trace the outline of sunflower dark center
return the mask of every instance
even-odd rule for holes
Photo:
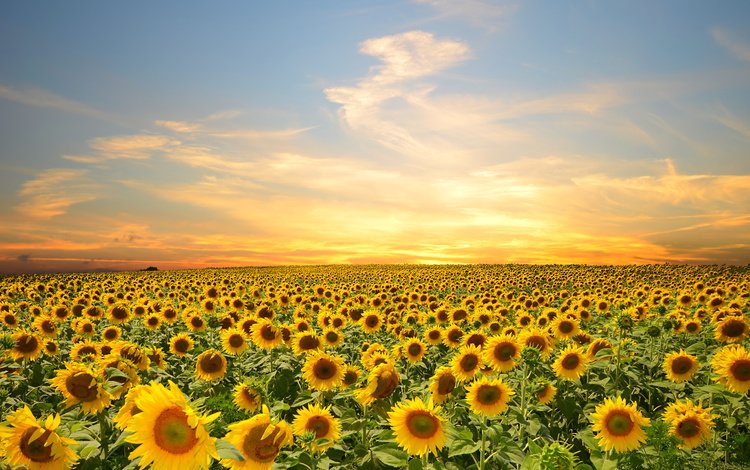
[[[410,434],[421,439],[428,439],[434,436],[438,432],[440,425],[439,420],[431,414],[425,411],[417,410],[419,411],[413,411],[406,417],[406,424]]]
[[[264,340],[268,341],[272,341],[276,339],[276,329],[271,325],[266,324],[261,327],[261,336]]]
[[[431,330],[428,334],[429,339],[434,341],[440,339],[440,331],[436,330]]]
[[[496,386],[492,385],[483,385],[478,388],[477,394],[477,401],[484,405],[492,405],[497,403],[502,397],[502,392],[500,388]]]
[[[546,341],[542,337],[538,336],[530,336],[526,341],[526,345],[530,347],[533,347],[541,351],[545,349],[546,345]]]
[[[700,433],[700,426],[698,422],[695,418],[688,418],[681,421],[677,426],[677,434],[681,437],[687,439],[694,437]]]
[[[300,349],[305,350],[310,350],[318,348],[320,344],[320,342],[318,338],[314,336],[310,335],[306,335],[300,339],[299,344]]]
[[[153,430],[155,442],[160,449],[172,454],[184,454],[194,449],[198,441],[195,430],[189,426],[188,418],[185,412],[178,407],[171,407],[161,412],[155,421]]]
[[[462,370],[467,371],[473,371],[478,366],[479,362],[479,358],[474,354],[466,354],[460,361],[460,366]]]
[[[391,395],[397,387],[399,382],[399,376],[395,372],[387,371],[377,376],[377,385],[375,390],[372,395],[374,398],[378,399],[385,398]]]
[[[574,325],[572,322],[568,321],[561,321],[558,327],[558,329],[561,333],[565,334],[570,333],[574,330]]]
[[[737,338],[742,336],[745,332],[747,327],[741,320],[729,319],[724,322],[721,327],[721,331],[723,335],[729,338]]]
[[[232,334],[229,338],[228,342],[231,347],[236,348],[242,347],[245,343],[244,339],[241,335],[237,334]]]
[[[44,332],[49,333],[54,333],[56,330],[55,324],[51,321],[50,320],[46,320],[42,322],[41,327]]]
[[[365,322],[368,327],[373,328],[377,326],[379,322],[379,320],[377,316],[371,315],[365,319]]]
[[[463,336],[463,332],[461,330],[455,329],[448,332],[448,336],[449,340],[455,343],[460,341]]]
[[[512,358],[516,353],[516,348],[514,344],[508,342],[504,342],[498,344],[493,351],[494,356],[497,360],[501,362],[505,362]]]
[[[737,380],[743,382],[750,381],[750,360],[746,359],[738,359],[740,360],[735,360],[729,369],[733,377]]]
[[[32,441],[30,441],[33,434],[41,428],[35,427],[29,427],[24,433],[21,438],[19,447],[24,456],[34,462],[42,463],[52,461],[52,446],[45,446],[46,443],[51,434],[51,431],[46,430],[43,434]]]
[[[316,439],[324,438],[328,433],[330,429],[330,422],[326,417],[322,416],[314,416],[307,421],[306,426],[307,430],[315,433]]]
[[[21,335],[16,341],[15,349],[23,353],[30,353],[34,352],[38,348],[39,344],[38,340],[32,335]]]
[[[454,390],[456,383],[455,377],[451,374],[445,374],[440,376],[438,380],[438,384],[437,388],[439,395],[446,395],[450,393]]]
[[[337,371],[337,365],[332,361],[328,359],[322,358],[317,361],[313,367],[313,372],[316,378],[325,380],[331,378],[335,376]]]
[[[278,434],[278,429],[274,429],[265,439],[261,439],[267,426],[257,426],[250,430],[245,437],[242,450],[246,457],[250,460],[259,463],[268,463],[273,462],[279,452],[279,446],[275,444],[276,435]]]
[[[176,340],[174,344],[175,350],[182,353],[186,353],[188,351],[189,347],[189,341],[183,338],[179,338],[181,339]]]
[[[688,373],[692,369],[693,365],[693,361],[691,358],[683,356],[679,356],[672,361],[671,365],[671,369],[673,373],[680,375]]]
[[[223,367],[223,363],[221,355],[217,353],[211,353],[201,357],[200,362],[200,366],[201,370],[207,373],[213,373],[221,371]]]
[[[422,347],[420,344],[416,343],[411,343],[413,344],[410,344],[407,350],[409,355],[413,357],[419,356],[422,352]]]
[[[79,373],[69,376],[66,380],[66,388],[71,395],[82,402],[90,402],[96,400],[98,397],[98,385],[94,377],[88,373]]]
[[[487,339],[483,336],[485,335],[477,334],[472,334],[466,341],[467,344],[474,345],[481,348],[484,344],[486,340]]]
[[[562,368],[568,370],[575,370],[580,364],[581,360],[578,354],[568,354],[562,359],[561,364]]]
[[[629,434],[633,429],[635,424],[627,412],[617,410],[611,412],[605,419],[606,427],[609,433],[615,436],[624,436]]]

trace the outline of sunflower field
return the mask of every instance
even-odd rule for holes
[[[214,269],[183,271],[5,276],[0,279],[0,469],[339,469],[638,469],[750,469],[750,269],[725,266],[547,266],[501,265],[449,266],[369,265]]]

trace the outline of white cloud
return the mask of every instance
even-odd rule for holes
[[[87,171],[76,169],[48,169],[38,174],[35,178],[24,183],[18,194],[23,200],[16,209],[24,215],[36,218],[48,218],[64,214],[73,205],[96,199],[97,195],[97,186],[86,178]]]
[[[481,0],[416,0],[417,3],[425,4],[429,5],[438,12],[438,19],[443,18],[464,18],[473,24],[484,28],[491,31],[497,30],[500,21],[504,18],[514,13],[517,8],[517,4],[505,1]]]
[[[13,88],[0,84],[0,98],[2,98],[29,106],[43,108],[49,108],[56,109],[67,112],[101,118],[105,116],[103,113],[91,107],[73,100],[68,99],[55,94],[49,91],[37,88],[27,88],[19,89]]]

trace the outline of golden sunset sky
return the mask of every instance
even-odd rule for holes
[[[0,9],[0,269],[1,273],[256,265],[357,263],[750,263],[750,2],[651,2],[420,0],[343,2],[5,2]]]

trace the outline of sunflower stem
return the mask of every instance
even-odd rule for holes
[[[104,409],[103,411],[98,412],[97,415],[99,424],[100,438],[100,457],[102,462],[106,462],[108,456],[109,434],[109,429]]]
[[[486,419],[482,417],[481,422],[481,440],[480,455],[479,470],[485,470],[485,446],[486,444],[485,439]]]

